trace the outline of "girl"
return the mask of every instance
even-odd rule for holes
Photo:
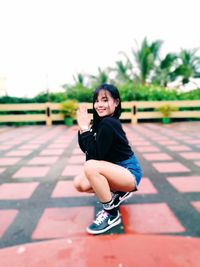
[[[77,112],[77,122],[79,127],[78,138],[80,148],[86,155],[86,160],[83,173],[75,178],[74,183],[77,190],[81,192],[94,192],[99,200],[102,204],[103,208],[96,216],[96,218],[91,225],[87,228],[87,232],[91,234],[100,234],[121,223],[121,219],[119,211],[119,205],[133,193],[130,192],[137,190],[142,174],[138,161],[129,144],[125,133],[122,128],[119,118],[121,113],[121,102],[119,92],[117,88],[110,84],[103,84],[95,90],[93,98],[93,123],[90,128],[90,121],[86,107],[82,106]]]

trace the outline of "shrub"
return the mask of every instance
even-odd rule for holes
[[[78,105],[77,101],[73,100],[68,100],[66,101],[61,103],[61,113],[65,116],[63,117],[68,117],[75,118],[77,109],[78,109]]]
[[[171,113],[171,112],[179,110],[178,109],[178,108],[169,104],[164,104],[162,105],[158,108],[156,110],[162,113],[164,118],[169,118]]]

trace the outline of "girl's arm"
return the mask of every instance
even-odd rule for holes
[[[87,155],[87,159],[105,160],[107,154],[110,150],[113,141],[114,135],[113,137],[114,132],[113,129],[109,123],[105,123],[105,119],[100,123],[98,131],[96,136],[94,136],[92,132],[88,131],[81,134],[79,132],[79,144],[81,144],[83,150]]]

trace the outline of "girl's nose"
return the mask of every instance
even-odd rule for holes
[[[99,101],[97,104],[98,107],[102,107],[103,105],[103,101]]]

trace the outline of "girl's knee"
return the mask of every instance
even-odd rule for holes
[[[87,192],[89,188],[90,189],[91,189],[90,185],[85,181],[83,179],[81,176],[77,176],[77,178],[76,176],[73,182],[74,186],[75,187],[77,191],[82,192]]]
[[[86,161],[84,165],[84,171],[86,175],[87,175],[96,170],[97,168],[97,162],[99,161],[95,160],[91,160],[93,159]]]
[[[77,191],[82,192],[84,192],[84,190],[81,184],[81,183],[76,180],[74,180],[74,187],[75,187]]]
[[[81,178],[82,177],[79,176],[75,177],[75,178],[73,182],[74,186],[76,189],[76,190],[81,192]]]

